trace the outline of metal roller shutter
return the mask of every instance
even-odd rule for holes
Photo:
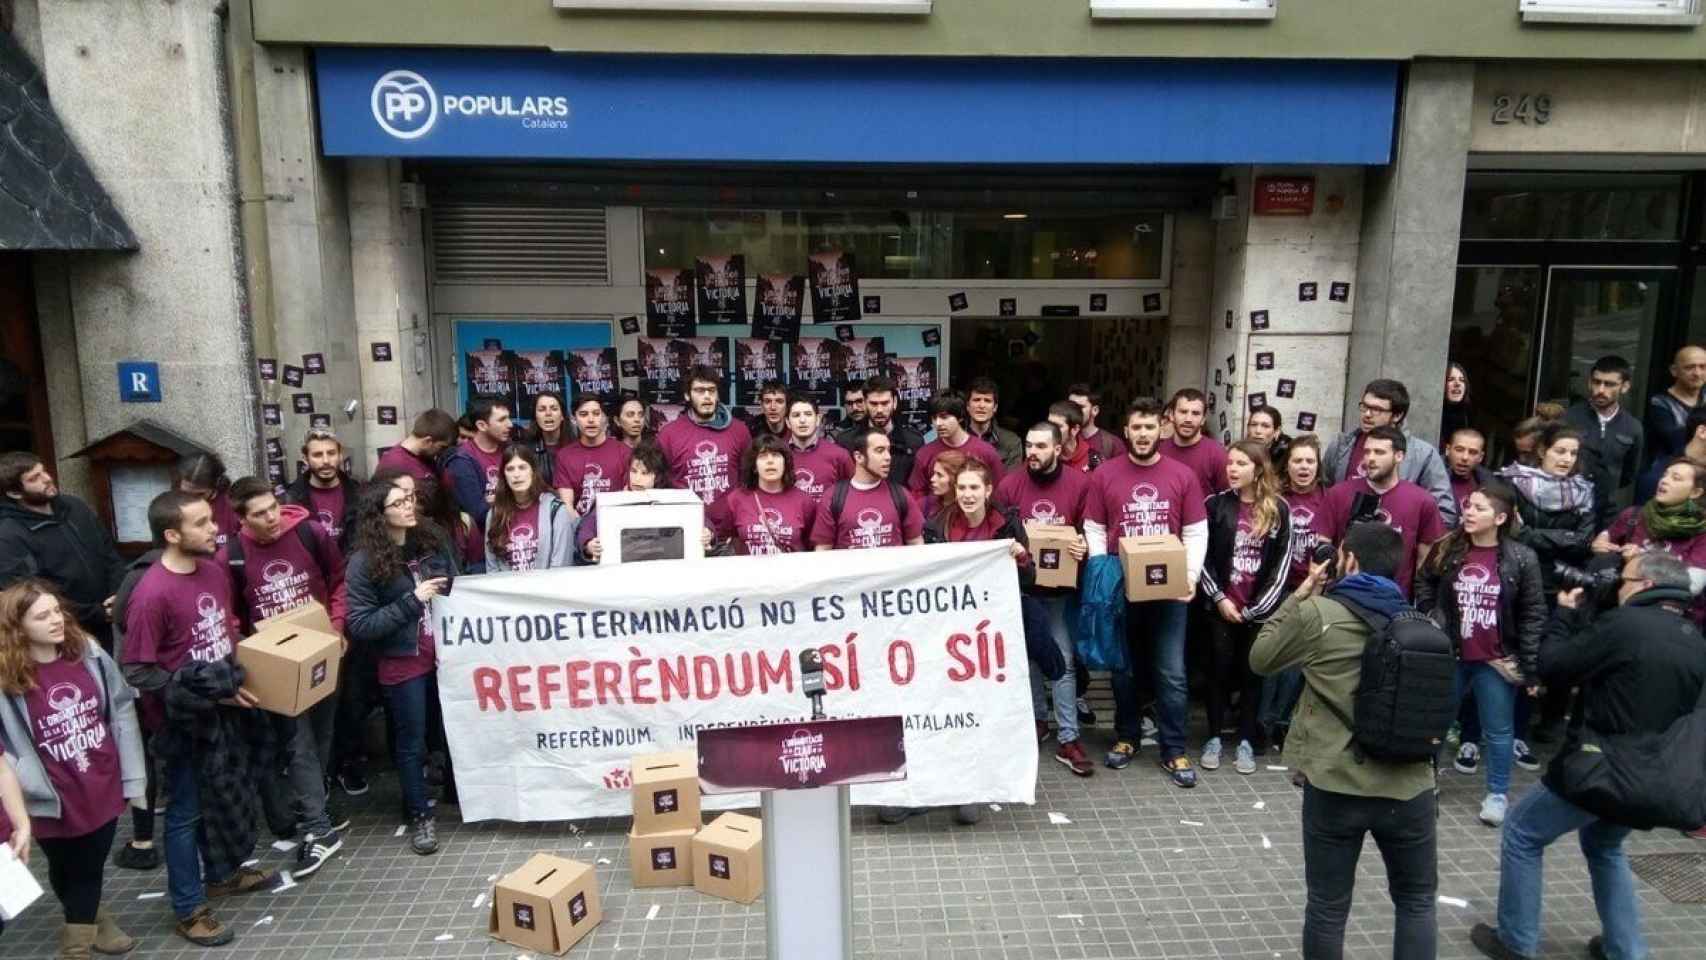
[[[477,283],[600,285],[608,283],[609,269],[605,210],[601,207],[578,207],[435,200],[430,209],[433,279],[438,284]]]

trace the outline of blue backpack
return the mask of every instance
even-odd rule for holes
[[[1076,651],[1078,659],[1087,669],[1123,672],[1129,668],[1125,621],[1127,604],[1123,584],[1123,569],[1120,559],[1112,554],[1088,557],[1081,577],[1079,591],[1073,598],[1067,615],[1074,617],[1077,626]]]

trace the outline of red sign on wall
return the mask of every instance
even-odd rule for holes
[[[1307,216],[1313,213],[1315,198],[1315,179],[1311,177],[1291,177],[1274,176],[1256,178],[1254,184],[1253,211],[1254,215]]]

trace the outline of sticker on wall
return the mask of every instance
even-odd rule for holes
[[[398,422],[398,415],[396,406],[381,405],[376,407],[376,418],[378,423],[382,425],[396,425]]]
[[[1311,281],[1309,282],[1300,282],[1299,289],[1298,298],[1300,302],[1311,302],[1317,300],[1318,292],[1318,286],[1316,282]]]
[[[311,393],[296,393],[291,395],[293,411],[296,414],[312,414],[314,410],[314,400]]]
[[[1230,446],[1232,442],[1232,434],[1228,431],[1223,431],[1221,438],[1221,442],[1223,446]]]
[[[1310,432],[1314,430],[1317,422],[1317,416],[1314,412],[1300,411],[1297,417],[1297,429],[1301,431]]]
[[[275,484],[283,484],[285,480],[284,466],[282,462],[272,461],[266,462],[266,474],[269,481]]]
[[[1236,366],[1235,355],[1229,355],[1226,359],[1226,367],[1229,375],[1236,373]]]
[[[678,268],[652,268],[645,271],[646,322],[646,336],[654,338],[690,338],[695,335],[697,326],[694,293],[694,276],[691,271]]]
[[[1329,292],[1329,300],[1335,302],[1348,302],[1350,294],[1351,286],[1350,282],[1335,282],[1330,283]]]
[[[1142,298],[1142,308],[1143,312],[1148,313],[1159,312],[1162,308],[1162,299],[1160,293],[1145,293]]]
[[[940,329],[935,327],[924,330],[922,333],[922,341],[924,346],[931,347],[939,346],[941,342],[941,334]]]
[[[1265,392],[1256,392],[1249,395],[1248,400],[1248,405],[1251,410],[1267,405],[1267,397]]]
[[[1221,429],[1226,429],[1228,424],[1227,414],[1222,410],[1219,414],[1218,422]]]
[[[272,358],[258,358],[257,363],[260,378],[265,381],[276,381],[277,377],[277,361]]]
[[[805,293],[806,280],[803,275],[769,274],[757,277],[752,323],[752,338],[770,341],[794,343],[799,339]]]
[[[1275,361],[1275,356],[1273,352],[1269,351],[1265,351],[1256,353],[1255,363],[1257,371],[1268,371],[1274,369]]]
[[[304,382],[304,372],[302,368],[289,364],[283,366],[282,375],[283,382],[286,386],[293,387],[301,387]]]
[[[1217,388],[1223,384],[1223,379],[1222,372],[1217,368],[1215,368],[1213,376],[1213,383]]]
[[[625,335],[637,335],[640,331],[639,316],[626,316],[619,319],[619,325],[621,332]]]
[[[1206,408],[1209,413],[1215,411],[1217,404],[1217,397],[1215,393],[1211,392],[1206,395]],[[1151,375],[1157,375],[1153,370]]]
[[[835,327],[836,339],[842,343],[846,343],[855,339],[856,335],[853,326],[849,324],[840,324]]]
[[[629,359],[624,359],[620,363],[622,377],[638,377],[640,374],[639,364],[637,360]]]
[[[1250,315],[1250,322],[1252,330],[1267,330],[1270,326],[1269,311],[1265,310],[1260,310],[1252,311]]]
[[[1296,390],[1296,380],[1283,378],[1278,381],[1277,391],[1277,395],[1282,398],[1294,398]]]
[[[268,438],[265,442],[265,455],[267,460],[274,460],[281,461],[285,458],[285,453],[282,441],[278,438]]]
[[[1012,317],[1017,316],[1017,303],[1016,298],[1000,298],[998,306],[998,312],[1001,317]]]
[[[1089,296],[1089,311],[1095,313],[1106,312],[1108,305],[1108,296],[1104,293],[1096,293]]]
[[[702,256],[695,258],[695,275],[697,282],[699,322],[710,324],[743,324],[747,322],[745,299],[745,259],[742,254]]]
[[[262,404],[262,409],[263,424],[267,426],[280,426],[282,422],[281,409],[278,404]]]
[[[327,372],[323,353],[309,353],[303,355],[303,367],[306,373],[312,375],[320,375]]]
[[[1225,311],[1224,320],[1225,329],[1229,330],[1233,329],[1234,323],[1234,312],[1229,309]]]
[[[295,475],[299,477],[307,472],[307,463],[303,460],[299,459],[295,461]]]
[[[311,429],[331,429],[331,418],[330,414],[320,413],[310,415],[309,421]]]
[[[1225,386],[1225,393],[1224,393],[1226,402],[1230,403],[1233,401],[1234,389],[1234,385],[1229,382]]]
[[[871,315],[881,314],[881,297],[873,295],[862,296],[862,309],[864,314]]]
[[[393,360],[392,345],[388,342],[372,342],[370,345],[371,357],[374,362],[389,362]]]
[[[956,312],[968,309],[969,305],[969,301],[966,293],[962,292],[956,292],[949,295],[948,302],[950,311]]]
[[[858,275],[854,253],[841,250],[830,250],[810,255],[808,262],[808,276],[810,284],[813,320],[817,323],[844,323],[860,320],[861,300],[858,287]]]

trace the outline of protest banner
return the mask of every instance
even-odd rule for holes
[[[903,716],[908,774],[906,781],[854,786],[853,803],[931,806],[984,802],[1033,802],[1037,761],[1017,576],[1005,541],[866,550],[656,562],[458,578],[451,595],[434,600],[430,615],[438,646],[438,683],[464,820],[545,821],[625,814],[631,810],[629,768],[634,754],[692,748],[699,729],[808,719],[811,710],[798,675],[797,653],[808,647],[822,650],[829,717]],[[755,804],[754,795],[707,799],[717,810]],[[754,756],[753,764],[782,764],[782,758]]]

